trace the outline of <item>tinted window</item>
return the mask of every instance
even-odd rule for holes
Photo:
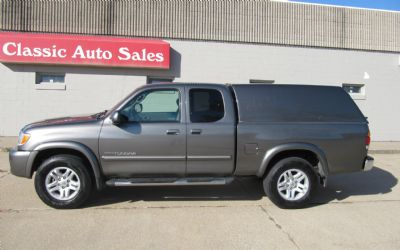
[[[222,95],[218,90],[208,89],[191,89],[189,93],[190,103],[190,118],[191,122],[196,122],[200,123],[205,122],[214,122],[219,120],[224,117],[224,107]]]
[[[347,93],[352,94],[360,94],[362,93],[362,89],[364,86],[365,85],[351,84],[343,84],[343,88]]]
[[[143,92],[136,96],[122,109],[121,113],[127,117],[128,117],[129,121],[144,122],[180,122],[180,110],[179,105],[180,101],[179,96],[179,90],[153,90]]]
[[[349,95],[341,87],[291,85],[232,85],[238,101],[239,120],[245,122],[346,122],[365,122],[365,118]]]
[[[40,73],[36,72],[36,84],[47,83],[64,83],[65,81],[65,74],[59,74],[48,73],[50,74],[44,73]]]

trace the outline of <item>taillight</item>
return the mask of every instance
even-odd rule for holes
[[[368,146],[370,145],[371,140],[370,131],[368,131],[368,133],[365,139],[365,145]]]

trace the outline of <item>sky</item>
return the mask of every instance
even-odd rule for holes
[[[325,4],[343,6],[354,7],[363,8],[376,9],[389,10],[396,11],[400,11],[400,0],[346,0],[294,0],[290,0],[288,1],[297,2],[314,3],[321,4]]]

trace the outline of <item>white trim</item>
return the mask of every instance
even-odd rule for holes
[[[43,83],[35,84],[35,89],[38,90],[66,90],[66,84],[64,83],[51,83],[41,82]]]

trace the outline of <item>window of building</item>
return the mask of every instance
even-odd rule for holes
[[[216,122],[224,117],[224,106],[222,94],[218,90],[210,89],[191,89],[189,93],[190,105],[190,121],[196,123],[212,122]]]
[[[249,83],[254,84],[271,84],[275,83],[275,80],[271,80],[255,79],[251,79],[250,78]]]
[[[63,73],[46,73],[36,72],[35,88],[38,89],[42,89],[47,90],[45,89],[52,90],[64,90],[66,89],[65,80],[65,74]]]
[[[127,117],[129,121],[134,122],[180,122],[180,102],[179,91],[174,89],[168,90],[162,89],[164,90],[157,90],[145,91],[141,93],[135,97],[122,109],[121,114]]]
[[[148,76],[147,79],[147,84],[165,83],[173,82],[173,78],[171,77],[158,77]]]
[[[365,91],[365,85],[363,84],[353,84],[346,83],[342,84],[343,89],[354,99],[364,99],[366,98]]]

